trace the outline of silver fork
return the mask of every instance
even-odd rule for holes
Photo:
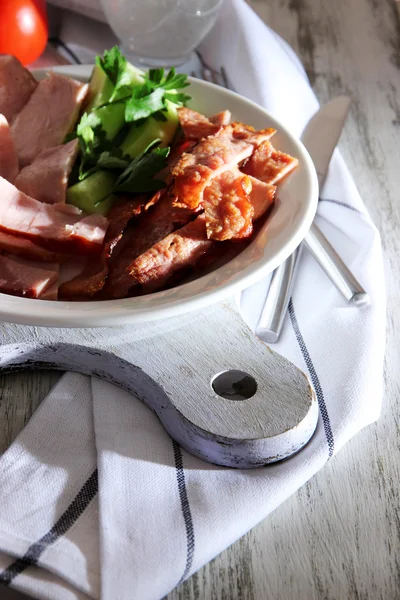
[[[292,289],[297,268],[301,254],[301,245],[279,268],[275,270],[264,308],[257,330],[263,332],[263,338],[270,343],[277,342],[280,336]],[[362,305],[369,302],[369,297],[315,223],[312,224],[310,240],[313,244],[307,243],[308,249],[346,300],[356,305]],[[208,67],[203,64],[201,68],[201,79],[218,85],[227,89],[231,89],[223,66],[219,72]],[[198,74],[193,72],[191,76],[198,77]]]
[[[229,86],[228,79],[224,67],[221,67],[219,72],[206,66],[204,64],[201,68],[199,77],[199,73],[192,71],[190,76],[197,78],[210,82],[225,88],[229,90],[233,90],[231,86]]]

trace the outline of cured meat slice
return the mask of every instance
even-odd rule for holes
[[[204,139],[195,146],[190,153],[184,153],[172,169],[172,175],[175,179],[174,190],[180,203],[194,209],[198,208],[202,204],[204,188],[210,184],[211,180],[224,172],[229,170],[251,156],[255,147],[272,136],[275,130],[269,129],[258,132],[240,123],[235,123],[220,129],[216,134]]]
[[[66,259],[68,255],[64,255],[49,250],[36,244],[28,239],[0,231],[0,251],[5,251],[24,258],[46,262],[58,262]]]
[[[31,164],[23,168],[15,179],[14,184],[18,189],[35,199],[49,204],[64,203],[65,201],[68,178],[76,159],[79,148],[79,144],[77,138],[66,144],[43,150],[37,155]]]
[[[211,123],[222,126],[225,126],[229,124],[231,119],[231,113],[229,110],[225,110],[216,114],[211,117],[210,118]]]
[[[7,119],[0,113],[0,176],[11,182],[13,182],[19,170],[18,159]]]
[[[96,253],[100,252],[109,221],[101,215],[90,215],[82,218],[82,211],[70,205],[49,205],[38,201],[28,196],[0,176],[0,231],[11,234],[15,234],[32,240],[37,244],[52,250],[67,253],[80,252],[84,246],[86,253]]]
[[[276,189],[275,185],[265,183],[251,176],[248,176],[248,182],[251,186],[251,189],[249,193],[249,200],[254,208],[253,221],[258,219],[265,214],[273,202],[275,197]]]
[[[202,202],[204,189],[211,181],[215,177],[249,157],[252,153],[253,147],[250,143],[233,139],[231,125],[216,134],[205,139],[195,146],[190,154],[184,153],[173,168],[172,174],[175,179],[174,190],[177,196],[178,201],[187,206],[194,209],[199,207]]]
[[[17,115],[28,101],[38,84],[38,83],[29,71],[22,66],[18,59],[10,55],[0,55],[0,113],[4,115],[8,122],[11,123],[12,119]]]
[[[193,267],[201,257],[209,251],[215,243],[207,238],[204,214],[201,214],[193,221],[167,236],[138,257],[130,266],[129,270],[132,277],[143,286],[145,292],[152,292],[164,286],[176,272],[188,267]]]
[[[180,107],[178,110],[178,116],[185,138],[189,140],[200,140],[218,132],[223,124],[220,122],[213,122],[202,114],[186,107]]]
[[[252,232],[252,221],[254,213],[254,208],[249,198],[252,186],[248,176],[244,175],[236,168],[236,169],[222,173],[218,178],[214,178],[209,186],[205,188],[203,198],[207,235],[208,238],[220,241],[231,239],[238,239],[248,237]]]
[[[246,173],[266,183],[275,185],[293,170],[297,167],[299,160],[285,153],[276,150],[269,141],[264,141],[255,151],[243,169]]]
[[[112,298],[120,298],[127,297],[131,289],[137,282],[130,272],[130,265],[137,257],[176,229],[189,222],[193,217],[193,212],[186,208],[174,207],[170,195],[166,194],[155,206],[141,216],[136,225],[124,234],[121,244],[121,250],[116,257],[111,260],[108,280],[104,288],[105,297]]]
[[[211,183],[204,191],[203,196],[207,233],[208,238],[220,241],[250,237],[253,229],[252,222],[264,215],[274,200],[276,186],[265,183],[251,176],[244,174],[237,167],[223,173],[218,177],[213,179]]]
[[[66,136],[73,128],[77,119],[81,105],[87,92],[87,86],[70,78],[52,72],[40,82],[27,103],[14,120],[11,128],[21,168],[31,163],[41,150],[62,144]]]
[[[54,283],[46,290],[39,295],[39,299],[44,300],[52,301],[56,301],[58,298],[58,283]]]
[[[147,200],[146,196],[142,195],[138,197],[120,201],[112,207],[108,215],[109,225],[100,257],[97,261],[91,261],[88,266],[83,272],[72,279],[63,283],[60,287],[59,293],[61,297],[68,298],[87,298],[92,297],[102,289],[105,283],[109,268],[109,262],[113,253],[122,237],[124,231],[130,220],[138,216],[147,204]],[[153,197],[150,202],[154,201]]]
[[[0,291],[9,294],[33,298],[37,298],[55,283],[58,277],[58,271],[44,268],[40,268],[31,264],[25,264],[20,260],[13,260],[12,258],[0,255]]]

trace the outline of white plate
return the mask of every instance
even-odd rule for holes
[[[170,317],[208,305],[230,296],[247,287],[269,273],[287,258],[305,237],[315,215],[318,197],[318,186],[316,173],[311,159],[301,142],[295,138],[263,108],[235,93],[207,82],[189,78],[191,83],[188,93],[192,96],[191,107],[207,115],[211,115],[227,108],[232,112],[233,119],[252,125],[257,129],[273,127],[279,132],[272,138],[276,148],[299,158],[299,167],[278,188],[279,200],[270,217],[249,246],[232,261],[211,273],[195,280],[177,287],[145,296],[119,300],[78,302],[55,302],[21,298],[0,293],[0,320],[31,325],[69,327],[111,326]],[[92,67],[88,66],[55,67],[56,71],[84,81],[89,78]],[[48,70],[34,72],[37,79],[42,78]]]

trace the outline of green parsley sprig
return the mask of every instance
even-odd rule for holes
[[[126,61],[119,59],[114,47],[109,53],[107,60],[99,58],[99,64],[104,70],[115,86],[114,92],[109,101],[101,106],[107,106],[118,103],[125,103],[125,122],[133,122],[147,118],[152,115],[163,121],[162,111],[166,108],[166,100],[179,104],[185,104],[191,97],[184,93],[176,91],[190,85],[185,74],[177,74],[175,68],[171,68],[165,76],[164,69],[151,69],[143,75],[143,81],[142,85],[128,86],[124,80],[124,71],[126,74]]]

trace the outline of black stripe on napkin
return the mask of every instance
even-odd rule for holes
[[[362,215],[365,213],[363,213],[359,210],[351,205],[342,201],[337,200],[329,198],[319,198],[319,202],[326,202],[334,204],[348,209],[358,214]]]
[[[95,496],[98,490],[98,474],[96,469],[86,482],[70,505],[51,529],[37,542],[30,546],[24,556],[15,561],[0,574],[0,584],[9,585],[15,577],[29,567],[36,564],[43,552],[69,530],[83,513]]]
[[[195,538],[191,511],[186,488],[185,477],[183,466],[183,459],[181,449],[178,443],[173,440],[173,448],[175,463],[178,487],[184,521],[185,525],[187,542],[186,564],[182,576],[177,585],[183,582],[189,574],[193,561],[195,546]]]
[[[329,417],[322,388],[317,374],[299,327],[295,313],[292,299],[290,299],[288,310],[293,329],[313,384],[323,422],[324,428],[329,450],[329,458],[334,454],[334,440]]]

